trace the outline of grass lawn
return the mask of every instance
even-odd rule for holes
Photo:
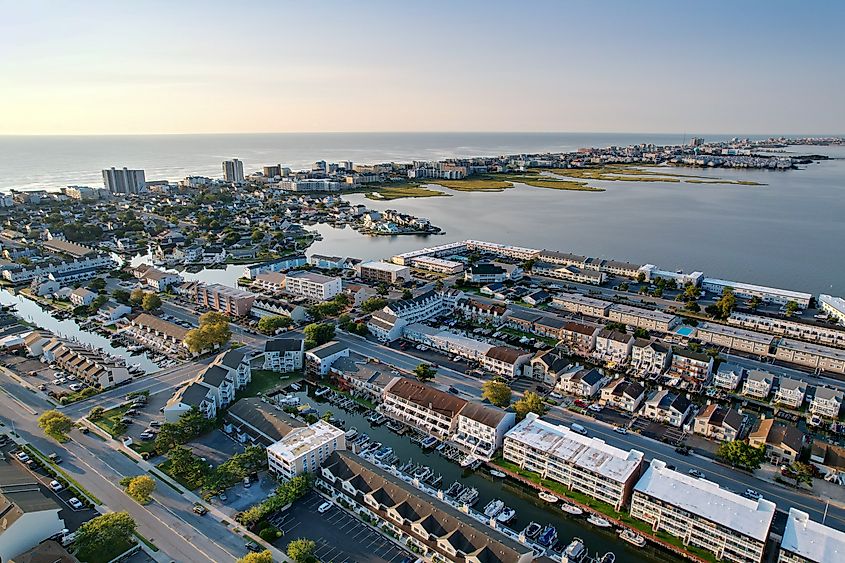
[[[557,345],[557,341],[552,338],[535,335],[530,333],[507,327],[502,327],[498,329],[498,330],[507,334],[518,337],[525,337],[541,341],[545,343],[550,346],[554,347]]]
[[[249,397],[253,397],[266,392],[276,387],[289,384],[300,380],[303,376],[302,370],[289,373],[283,373],[266,370],[259,370],[253,369],[251,373],[251,381],[243,390],[238,393],[238,398]]]
[[[498,179],[494,176],[474,176],[470,178],[459,180],[452,180],[432,179],[431,184],[445,187],[456,191],[475,192],[473,191],[495,192],[499,192],[513,187],[513,184],[509,181]]]
[[[93,423],[105,431],[114,438],[118,438],[119,436],[115,431],[115,427],[119,425],[120,420],[131,407],[129,404],[124,406],[116,407],[112,409],[106,410],[101,418]]]
[[[77,558],[84,563],[106,563],[114,559],[132,547],[135,543],[128,540],[120,543],[105,545],[100,549],[92,553],[84,552],[75,553]]]
[[[203,479],[191,480],[186,480],[179,476],[177,476],[170,471],[171,462],[169,459],[157,465],[157,468],[177,482],[185,488],[185,489],[193,491],[203,486]]]

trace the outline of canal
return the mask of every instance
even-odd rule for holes
[[[14,314],[24,320],[64,338],[73,339],[84,344],[90,345],[102,350],[111,355],[125,358],[128,366],[136,364],[147,373],[152,373],[160,369],[146,354],[133,355],[125,348],[113,345],[109,339],[98,334],[82,329],[74,319],[60,320],[55,318],[39,304],[21,295],[13,294],[5,289],[0,289],[0,304],[8,306],[15,306]]]
[[[344,421],[346,429],[356,428],[359,433],[366,433],[371,439],[392,447],[399,458],[398,466],[409,460],[428,466],[437,474],[442,475],[441,489],[446,490],[453,482],[458,481],[465,486],[475,487],[479,493],[479,499],[473,508],[480,512],[489,501],[497,498],[516,511],[516,518],[507,526],[518,533],[533,521],[543,526],[550,524],[556,527],[559,541],[569,542],[572,538],[577,537],[583,540],[591,555],[615,552],[617,562],[634,561],[652,563],[666,563],[680,561],[676,557],[650,545],[643,548],[637,548],[619,539],[614,529],[602,530],[586,522],[586,515],[572,516],[565,513],[556,505],[549,504],[539,499],[536,491],[512,480],[495,478],[483,467],[474,471],[465,471],[456,463],[449,461],[434,450],[425,450],[411,442],[409,435],[400,436],[389,430],[385,425],[374,427],[364,418],[368,413],[347,412],[320,398],[313,396],[313,389],[310,385],[307,389],[293,394],[299,398],[302,405],[309,405],[318,411],[320,416],[329,411],[337,418]]]

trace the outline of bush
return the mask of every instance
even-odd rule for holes
[[[272,526],[264,527],[258,534],[265,542],[271,543],[283,535],[281,531],[276,528]]]

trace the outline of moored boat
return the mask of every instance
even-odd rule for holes
[[[506,506],[496,517],[496,519],[499,523],[506,524],[512,520],[516,515],[516,511],[512,508]]]
[[[549,547],[553,545],[557,539],[557,532],[555,527],[551,525],[547,525],[543,530],[540,535],[537,541],[541,546],[545,547]]]
[[[438,443],[438,439],[432,436],[428,436],[421,441],[421,446],[425,449],[434,448]]]
[[[420,466],[413,472],[413,477],[422,481],[426,480],[434,474],[430,467],[426,466]]]
[[[522,534],[527,538],[533,540],[539,536],[542,531],[541,525],[537,523],[532,521],[523,529]]]
[[[496,516],[503,510],[505,506],[503,501],[499,499],[493,499],[484,507],[483,511],[484,515],[491,518]]]
[[[612,552],[606,552],[599,561],[599,563],[615,563],[615,554]]]
[[[547,502],[554,503],[556,502],[560,499],[554,495],[551,494],[544,491],[543,491],[538,494],[539,498]]]
[[[642,536],[636,533],[631,530],[626,528],[620,531],[619,538],[638,547],[643,547],[646,543],[646,539]]]
[[[564,551],[561,559],[562,563],[581,563],[585,558],[588,553],[582,539],[575,537]]]
[[[586,520],[590,523],[599,527],[608,528],[613,525],[607,520],[594,514],[593,514]]]
[[[445,495],[451,498],[458,498],[464,491],[465,487],[458,482],[454,482],[445,492]]]
[[[577,506],[564,502],[562,502],[560,506],[561,510],[575,516],[583,514],[583,510]]]
[[[499,478],[505,478],[506,474],[500,471],[496,470],[491,470],[490,472],[491,476]]]
[[[463,492],[458,499],[460,502],[471,506],[477,502],[479,494],[476,488],[472,487],[467,487]]]
[[[351,428],[345,432],[345,436],[346,440],[353,440],[357,437],[358,433],[357,428],[353,427]]]

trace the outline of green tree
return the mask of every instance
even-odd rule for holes
[[[697,299],[699,295],[699,291],[697,287],[691,283],[688,282],[684,287],[684,292],[683,294],[685,299],[689,301]]]
[[[696,313],[701,311],[701,307],[695,300],[691,300],[686,302],[685,307],[686,310],[692,312]]]
[[[146,293],[141,289],[136,287],[130,294],[130,304],[134,306],[140,306]]]
[[[432,380],[436,376],[437,370],[427,363],[421,363],[414,368],[413,372],[416,378],[420,381],[424,383]]]
[[[739,467],[750,470],[758,469],[765,458],[765,447],[756,448],[745,442],[740,440],[733,440],[735,441],[725,442],[720,445],[716,452],[717,457],[721,459],[725,462],[735,467]]]
[[[303,333],[306,339],[306,346],[310,348],[312,347],[321,345],[330,341],[335,337],[335,328],[333,324],[329,323],[312,323],[303,328]]]
[[[37,422],[39,427],[49,436],[59,442],[65,442],[68,438],[67,434],[73,428],[73,422],[68,416],[56,410],[47,410],[39,417]]]
[[[380,297],[370,297],[364,301],[361,305],[361,310],[367,313],[371,313],[375,311],[383,308],[389,302],[385,299]]]
[[[121,289],[117,289],[112,292],[112,297],[119,303],[127,305],[130,303],[130,293],[127,291]]]
[[[302,538],[291,541],[288,545],[286,551],[287,555],[296,563],[309,563],[315,560],[314,553],[316,546],[315,542],[311,540]]]
[[[141,504],[148,504],[151,500],[151,496],[156,487],[155,481],[149,475],[139,475],[134,477],[126,478],[128,480],[120,482],[125,486],[125,490],[128,495]]]
[[[761,298],[755,295],[751,297],[751,298],[748,302],[748,307],[752,310],[757,310],[760,305],[762,304]]]
[[[800,308],[797,302],[790,300],[785,306],[785,312],[787,316],[791,316],[795,314]]]
[[[236,563],[273,563],[272,553],[268,550],[256,553],[249,553],[244,556],[236,561]]]
[[[736,298],[732,287],[725,287],[719,300],[715,303],[716,309],[718,312],[718,317],[724,319],[728,318],[736,305]]]
[[[548,408],[541,396],[534,392],[529,391],[524,394],[522,398],[515,402],[513,405],[518,420],[523,420],[530,411],[541,416],[546,412]]]
[[[813,481],[813,468],[807,463],[796,461],[789,466],[789,472],[795,482],[796,487],[800,486],[802,483],[812,487]]]
[[[207,465],[198,457],[192,453],[189,449],[182,446],[176,446],[168,451],[168,457],[170,464],[169,470],[175,476],[187,483],[202,483],[207,473]]]
[[[646,276],[644,272],[638,272],[637,277],[636,279],[638,283],[642,283],[645,282]]]
[[[486,399],[492,404],[499,407],[506,407],[511,403],[512,392],[509,386],[501,381],[489,380],[482,383],[482,398]]]
[[[408,300],[413,298],[413,293],[409,288],[408,290],[407,288],[403,290],[401,299],[402,298],[404,300]]]
[[[159,309],[162,305],[162,299],[156,294],[151,292],[146,294],[142,300],[142,308],[146,311],[153,311]]]
[[[231,337],[231,331],[227,316],[218,312],[208,312],[199,317],[199,327],[188,331],[185,338],[185,342],[191,352],[197,353],[220,346],[228,342]]]
[[[136,527],[135,522],[127,512],[112,512],[95,517],[82,524],[77,532],[74,544],[75,553],[81,561],[91,561],[96,555],[110,552],[114,547],[129,544],[132,540]]]
[[[272,335],[282,328],[287,328],[293,324],[293,320],[287,316],[275,316],[262,317],[259,321],[257,326],[259,331],[265,334]]]
[[[650,338],[650,334],[648,330],[641,327],[637,327],[634,332],[633,335],[638,338],[646,339]]]
[[[97,277],[89,282],[89,288],[93,291],[99,292],[104,290],[106,286],[106,282],[103,278]]]
[[[156,435],[154,443],[155,450],[158,452],[168,452],[177,445],[182,443],[182,434],[180,429],[175,423],[164,423],[159,429],[159,431]]]
[[[100,406],[95,406],[90,410],[88,415],[88,419],[92,421],[96,421],[102,418],[103,414],[105,411],[104,407]]]
[[[99,295],[93,299],[93,300],[88,306],[88,314],[94,316],[99,310],[108,300],[108,295]]]
[[[389,292],[389,286],[388,284],[384,282],[380,282],[377,287],[377,293],[381,296],[387,296]]]

